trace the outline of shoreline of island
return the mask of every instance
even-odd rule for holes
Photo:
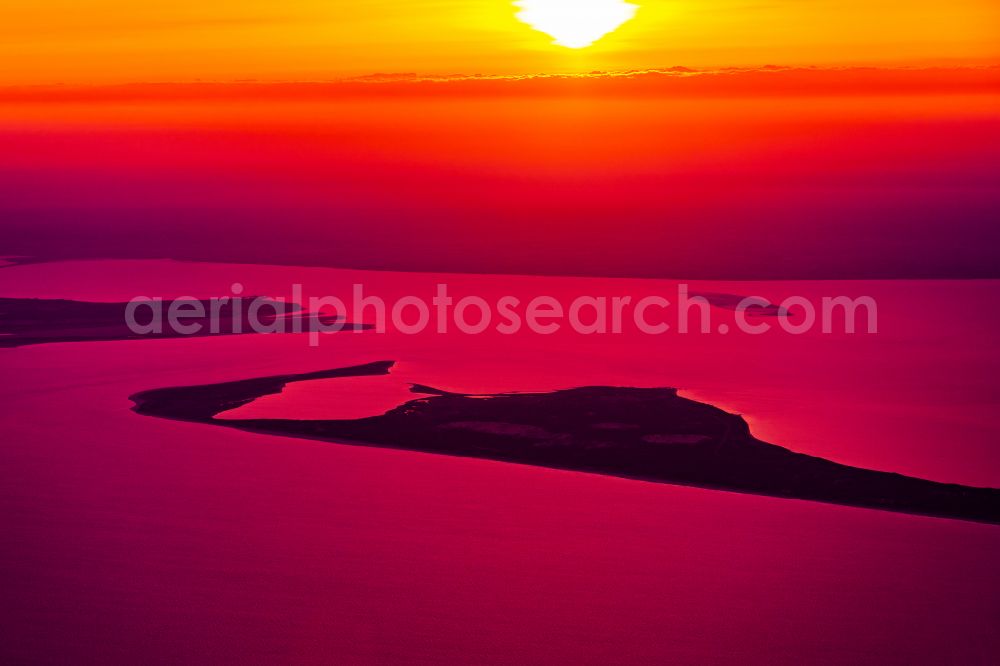
[[[153,389],[130,396],[137,414],[300,439],[482,459],[653,482],[993,524],[1000,524],[1000,490],[936,482],[893,473],[852,467],[757,440],[742,417],[678,395],[673,388],[581,387],[545,393],[511,393],[472,396],[443,391],[424,385],[413,385],[414,399],[382,415],[354,420],[218,419],[214,417],[265,396],[279,393],[290,382],[390,374],[394,361],[380,361],[363,365],[194,386]]]

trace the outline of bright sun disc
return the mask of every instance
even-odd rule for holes
[[[513,4],[520,8],[517,18],[537,30],[552,36],[555,44],[570,48],[583,48],[589,46],[633,18],[638,9],[638,5],[620,0],[517,0]]]

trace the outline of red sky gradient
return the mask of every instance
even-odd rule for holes
[[[6,228],[4,253],[50,256],[148,256],[426,270],[721,278],[816,277],[997,277],[999,220],[1000,67],[939,69],[781,69],[643,73],[626,76],[393,79],[322,84],[190,84],[101,87],[10,87],[0,91],[0,211]]]

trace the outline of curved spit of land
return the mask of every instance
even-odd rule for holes
[[[394,362],[386,361],[361,366],[197,386],[155,389],[131,396],[139,414],[285,436],[479,458],[709,488],[1000,524],[1000,490],[941,483],[885,472],[856,468],[792,451],[754,438],[743,418],[709,405],[683,398],[672,388],[583,387],[544,393],[463,395],[415,384],[413,391],[420,396],[380,416],[352,420],[216,419],[219,414],[281,390],[287,383],[331,378],[388,374]]]

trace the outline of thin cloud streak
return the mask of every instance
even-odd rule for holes
[[[645,97],[682,95],[696,97],[735,96],[745,97],[768,96],[935,94],[1000,94],[1000,66],[937,68],[800,68],[777,66],[750,68],[696,69],[681,67],[572,74],[490,75],[471,74],[425,75],[414,73],[380,73],[338,80],[283,82],[249,81],[174,83],[141,83],[99,86],[40,85],[0,87],[0,103],[135,100],[157,101],[215,99],[303,100],[394,96],[439,97],[586,95],[608,94]]]

